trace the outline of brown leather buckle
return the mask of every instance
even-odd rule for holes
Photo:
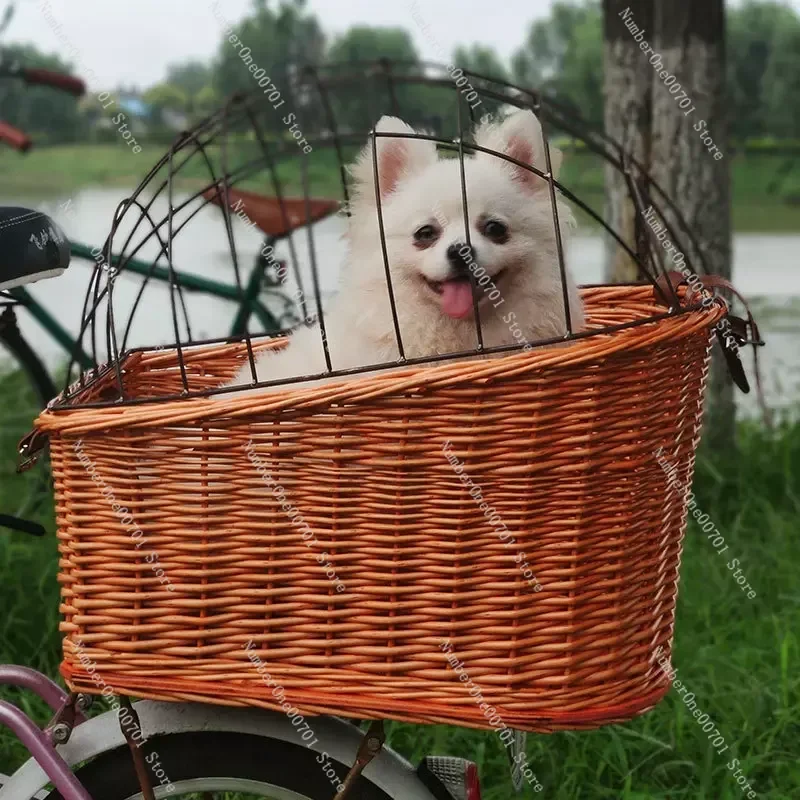
[[[47,445],[48,439],[47,435],[36,429],[34,429],[21,439],[18,445],[18,464],[16,470],[17,474],[28,470],[37,463],[41,453]]]

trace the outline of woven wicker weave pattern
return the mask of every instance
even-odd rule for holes
[[[591,727],[628,718],[654,705],[668,688],[653,656],[657,646],[671,647],[686,494],[671,486],[655,452],[662,446],[683,487],[691,483],[712,326],[725,311],[716,303],[709,308],[543,351],[355,379],[330,386],[135,406],[47,411],[37,424],[49,433],[56,486],[65,638],[63,673],[71,687],[98,692],[86,667],[88,658],[109,687],[138,696],[275,707],[278,702],[247,654],[247,642],[300,711],[490,727],[486,716],[447,661],[443,640],[507,726],[530,730]],[[628,322],[657,312],[651,288],[606,287],[583,291],[592,325]],[[136,397],[179,381],[173,351],[134,354],[125,362],[126,388]],[[192,388],[215,385],[234,372],[244,355],[244,345],[221,345],[188,352]],[[135,540],[108,498],[111,492],[144,536]],[[469,491],[474,486],[497,515],[490,519]]]

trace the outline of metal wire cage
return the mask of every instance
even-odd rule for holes
[[[267,386],[445,360],[460,356],[490,355],[602,335],[630,326],[647,325],[659,316],[689,313],[701,305],[679,301],[673,281],[662,280],[671,267],[652,229],[665,229],[677,251],[685,255],[681,268],[685,278],[704,270],[702,250],[675,204],[621,146],[588,126],[569,108],[533,91],[464,71],[465,87],[441,66],[383,61],[286,70],[285,90],[234,96],[219,112],[180,136],[119,209],[89,284],[81,316],[80,343],[105,370],[86,373],[62,395],[57,406],[79,402],[102,405],[221,393],[232,390],[194,382],[184,365],[188,348],[223,340],[198,337],[186,294],[194,288],[186,279],[180,249],[198,230],[214,228],[223,243],[212,253],[217,273],[233,278],[239,302],[248,306],[236,327],[252,369],[252,386]],[[343,370],[332,363],[325,334],[325,312],[321,282],[331,264],[315,239],[313,222],[321,216],[316,197],[320,174],[337,172],[342,213],[347,215],[353,189],[348,166],[366,142],[371,140],[377,186],[377,141],[387,136],[433,141],[441,154],[459,159],[464,213],[464,241],[470,247],[469,200],[463,162],[483,152],[546,180],[563,295],[564,335],[488,348],[483,341],[479,289],[473,275],[475,346],[444,354],[432,352],[415,358],[406,354],[384,239],[382,257],[398,357]],[[568,301],[562,196],[579,216],[599,227],[627,255],[662,303],[657,313],[611,325],[593,321],[582,330],[573,324]],[[636,219],[633,241],[554,176],[551,137],[565,138],[571,146],[594,154],[625,177]],[[276,380],[256,372],[252,342],[285,333],[299,322],[318,325],[325,356],[325,372]],[[482,147],[470,139],[483,113],[501,117],[515,109],[531,109],[539,119],[544,137],[544,157],[538,166],[517,161],[512,155]],[[135,398],[126,390],[121,364],[135,351],[163,345],[174,346],[181,375],[180,395],[150,392],[146,398]],[[237,216],[252,224],[250,207],[242,197],[267,198],[246,191],[254,187],[272,196],[269,213],[276,230],[296,232],[286,237],[284,262],[269,281],[275,258],[265,259],[248,276],[243,269],[254,248],[253,241],[243,244]],[[154,315],[150,303],[159,273],[168,280],[170,329],[165,341],[140,341],[141,348],[129,346],[136,318],[142,326]],[[399,117],[427,133],[394,134],[375,131],[374,123],[383,113]],[[133,258],[147,267],[136,291],[120,291],[119,284]],[[84,392],[108,368],[116,372],[116,392],[104,381],[103,398]],[[279,304],[256,316],[253,300],[266,292]],[[373,224],[384,238],[380,187]],[[297,303],[280,296],[281,287],[292,284]],[[211,254],[191,253],[192,265]]]
[[[50,438],[60,539],[65,680],[76,691],[98,691],[86,663],[119,691],[142,697],[280,707],[254,666],[259,658],[301,712],[491,727],[487,706],[514,729],[549,731],[621,722],[652,707],[670,687],[662,666],[671,651],[680,556],[713,329],[728,315],[724,300],[703,294],[691,277],[692,237],[672,203],[621,148],[539,94],[466,73],[474,97],[441,68],[382,62],[294,72],[286,77],[286,115],[276,115],[277,96],[244,95],[179,139],[118,213],[86,298],[81,332],[103,366],[84,374],[39,417],[36,428]],[[245,326],[232,340],[199,341],[190,319],[186,280],[177,270],[181,245],[213,220],[221,221],[227,247],[218,264],[234,271],[238,299],[253,299],[263,287],[243,280],[237,203],[267,185],[275,196],[269,228],[283,232],[326,213],[314,198],[318,175],[337,167],[344,208],[353,199],[346,165],[371,140],[373,173],[383,134],[372,126],[385,113],[433,133],[404,135],[433,142],[457,163],[464,217],[471,220],[467,160],[479,155],[501,159],[545,182],[560,277],[563,329],[543,341],[486,346],[482,339],[478,288],[472,287],[476,347],[418,357],[405,349],[401,309],[388,303],[396,358],[337,370],[325,345],[324,249],[312,225],[305,225],[306,263],[297,241],[287,241],[288,272],[311,302],[298,310],[302,323],[316,316],[327,368],[309,376],[349,378],[313,384],[254,375],[275,391],[245,392],[219,388],[261,352],[282,345],[275,329],[255,335]],[[489,112],[532,109],[549,137],[570,136],[624,175],[638,222],[633,244],[554,176],[554,151],[545,145],[543,168],[470,139],[478,98]],[[581,287],[586,325],[571,325],[559,195],[602,228],[642,270],[641,284]],[[146,276],[124,316],[119,288],[130,260],[144,254],[167,276],[170,338],[154,347],[131,347],[127,341],[151,283]],[[659,217],[673,244],[687,253],[686,271],[674,281],[645,214]],[[393,275],[384,236],[380,261],[391,299]],[[299,203],[288,199],[291,181],[303,188]],[[379,186],[374,224],[383,235]]]

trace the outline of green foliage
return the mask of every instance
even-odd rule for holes
[[[727,8],[727,51],[731,133],[734,138],[741,139],[769,134],[781,137],[800,137],[800,14],[784,3],[749,0],[744,5]],[[514,79],[527,88],[540,89],[573,106],[590,122],[601,125],[603,118],[602,82],[603,66],[602,16],[600,3],[595,0],[584,0],[575,3],[559,0],[553,4],[550,15],[532,23],[525,42],[511,60]]]
[[[463,69],[498,80],[505,81],[510,80],[510,75],[508,70],[493,48],[477,44],[470,46],[460,46],[455,49],[453,60],[453,64]]]
[[[800,153],[800,140],[796,139],[778,139],[773,136],[765,136],[756,138],[748,138],[741,144],[747,153],[779,154],[794,153]]]
[[[253,91],[259,85],[240,55],[241,50],[231,40],[232,36],[237,37],[250,52],[253,62],[267,74],[282,92],[287,93],[286,68],[290,63],[317,63],[322,60],[325,44],[325,37],[315,16],[306,11],[304,0],[284,0],[274,12],[265,2],[255,3],[253,13],[233,25],[233,32],[229,37],[223,30],[214,69],[214,87],[222,97],[238,91]],[[292,105],[291,98],[287,98],[287,104]]]
[[[779,190],[782,201],[786,204],[796,207],[800,207],[800,169],[788,177],[781,185]],[[796,218],[800,226],[800,214]]]
[[[770,130],[774,135],[787,137],[800,135],[800,16],[796,16],[786,22],[776,33],[769,63],[764,76],[765,89],[764,96],[764,105],[766,116],[770,123]]]
[[[602,16],[599,4],[593,0],[584,0],[579,4],[559,0],[552,5],[550,16],[533,22],[523,45],[512,58],[512,69],[515,80],[526,88],[540,90],[579,108],[584,117],[595,124],[602,124],[602,51],[603,47]]]
[[[769,110],[771,90],[770,80],[774,80],[776,65],[785,59],[780,50],[786,43],[778,40],[778,32],[800,24],[800,18],[790,7],[778,2],[755,2],[749,0],[743,6],[729,9],[727,21],[728,51],[728,91],[731,102],[730,122],[732,135],[737,138],[760,136],[766,133],[776,133],[774,120],[770,118]],[[796,129],[792,136],[800,135],[800,129]]]
[[[241,20],[225,19],[231,30],[227,32],[221,19],[217,55],[210,63],[193,60],[169,66],[164,80],[145,94],[157,109],[170,108],[186,112],[193,120],[212,112],[232,92],[258,90],[249,63],[263,69],[285,98],[282,112],[275,113],[273,134],[281,134],[283,115],[295,111],[305,133],[313,135],[329,127],[317,96],[291,97],[288,72],[293,64],[374,61],[381,58],[419,62],[414,29],[353,26],[329,44],[317,18],[304,0],[282,0],[277,4],[256,0]],[[727,7],[728,89],[732,138],[736,140],[767,136],[800,139],[800,13],[778,0],[748,0],[744,4]],[[524,41],[511,59],[510,70],[492,49],[477,43],[456,47],[452,62],[459,67],[540,90],[573,107],[593,125],[603,125],[603,38],[602,9],[599,0],[555,0],[548,16],[530,22]],[[4,87],[3,115],[8,121],[54,141],[72,141],[86,135],[93,117],[77,113],[73,99],[43,88],[29,90],[18,84]],[[396,100],[408,122],[433,130],[451,130],[457,93],[427,86],[399,87]],[[367,132],[382,113],[392,113],[389,93],[372,87],[366,92],[363,83],[337,89],[333,107],[339,126]],[[64,69],[69,67],[29,46],[8,48],[8,55],[21,57],[28,65]],[[477,114],[495,111],[496,106],[484,99]],[[242,58],[242,48],[250,48],[247,64]],[[224,2],[217,6],[224,15]]]
[[[795,155],[772,151],[740,153],[731,156],[733,228],[735,232],[786,233],[800,231],[800,210],[795,199],[800,178],[800,166]],[[599,157],[580,146],[574,148],[567,140],[556,141],[565,153],[559,179],[561,183],[602,216],[604,204],[604,163]],[[588,215],[578,210],[577,217],[580,228],[595,226]]]
[[[423,123],[432,106],[430,88],[398,84],[391,88],[388,79],[385,85],[376,81],[354,83],[342,87],[332,99],[333,113],[339,128],[365,132],[370,130],[380,116],[392,113],[392,90],[405,120],[413,125]],[[336,39],[327,50],[326,61],[330,64],[346,64],[362,61],[375,61],[384,57],[396,62],[419,62],[419,56],[409,32],[402,28],[354,26]],[[408,67],[396,66],[392,70],[394,74],[401,75],[408,71]]]
[[[387,28],[363,26],[354,26],[332,43],[327,54],[327,60],[331,63],[361,61],[372,61],[385,58],[395,61],[418,61],[419,57],[409,32],[401,28]]]
[[[211,68],[201,61],[191,60],[184,63],[170,65],[167,69],[166,83],[183,90],[188,98],[194,98],[213,81],[213,72]]]
[[[700,528],[691,520],[684,540],[673,659],[679,677],[725,738],[729,750],[719,756],[674,689],[654,710],[630,722],[589,731],[529,736],[527,752],[532,769],[545,788],[541,796],[562,800],[742,799],[743,795],[727,765],[735,758],[760,798],[795,798],[800,779],[797,744],[800,739],[800,598],[797,591],[796,566],[800,558],[800,424],[783,421],[773,433],[752,422],[739,425],[738,454],[700,449],[693,488],[697,503],[722,533],[730,549],[720,555]],[[0,602],[0,662],[30,665],[57,679],[59,658],[57,555],[52,509],[44,509],[38,519],[51,531],[46,540],[32,540],[18,534],[0,534]],[[415,726],[390,722],[387,743],[415,763],[426,754],[461,756],[478,762],[485,800],[509,800],[511,793],[506,752],[495,734],[439,725]],[[9,731],[0,733],[0,761],[6,774],[15,771],[26,755]],[[2,688],[0,697],[17,702],[41,724],[51,716],[46,708],[28,694]],[[758,596],[750,600],[740,589],[729,566],[735,557]],[[9,488],[0,483],[0,508],[9,506]],[[0,407],[10,408],[6,384],[0,390]],[[520,797],[537,797],[528,786]]]
[[[155,109],[163,109],[186,110],[189,104],[189,97],[188,93],[177,85],[166,82],[151,87],[145,92],[142,99]]]

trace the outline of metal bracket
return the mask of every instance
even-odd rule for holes
[[[516,793],[521,793],[523,786],[523,759],[519,759],[519,754],[526,751],[527,733],[523,731],[513,730],[514,736],[508,751],[510,771],[512,785]]]
[[[381,750],[386,738],[383,721],[379,720],[371,723],[357,752],[355,762],[348,773],[342,786],[335,796],[335,800],[344,800],[350,793],[358,778],[364,769],[378,754]]]
[[[83,695],[72,691],[68,696],[64,703],[44,729],[45,733],[55,745],[61,745],[67,743],[75,726],[85,720],[81,712],[85,706],[82,700]]]
[[[128,712],[125,716],[119,712],[119,725],[131,751],[135,772],[141,789],[143,800],[155,800],[154,794],[144,756],[140,745],[134,737],[134,732],[138,731],[140,740],[144,741],[139,716],[127,696],[119,696],[120,708]]]

